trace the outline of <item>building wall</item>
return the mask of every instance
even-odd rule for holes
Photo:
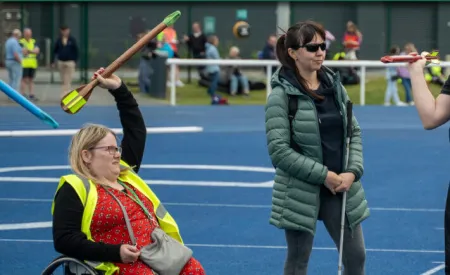
[[[391,38],[392,44],[396,44],[401,46],[409,42],[413,42],[418,51],[431,50],[437,47],[438,43],[436,24],[437,16],[437,11],[438,3],[416,3],[406,6],[399,3],[394,3],[390,4],[391,8]]]
[[[88,6],[88,47],[84,47],[83,30],[82,24],[84,19],[81,6],[77,4],[63,3],[38,3],[26,4],[26,22],[31,27],[37,40],[43,45],[46,38],[57,38],[60,24],[67,24],[72,29],[72,33],[80,43],[82,52],[88,48],[90,67],[106,66],[136,42],[134,35],[141,30],[154,28],[167,14],[179,9],[183,15],[175,25],[180,39],[190,31],[190,22],[199,21],[203,26],[204,16],[213,16],[216,20],[215,28],[221,42],[219,47],[222,57],[226,57],[229,46],[234,45],[240,47],[243,58],[255,58],[257,51],[261,50],[269,34],[277,32],[276,2],[246,3],[185,2],[172,4],[143,2],[123,3],[103,3],[90,2]],[[377,59],[386,54],[388,48],[394,44],[402,46],[407,42],[413,42],[419,51],[439,48],[443,57],[450,53],[450,20],[446,18],[450,10],[450,3],[425,3],[359,2],[327,2],[326,4],[313,2],[291,2],[291,23],[309,19],[319,21],[336,36],[337,41],[332,45],[331,52],[341,51],[341,42],[347,20],[352,20],[357,24],[363,35],[363,42],[360,53],[360,59]],[[236,39],[232,33],[232,27],[236,20],[237,9],[248,9],[248,20],[251,25],[251,37],[247,39]],[[126,65],[134,67],[138,64],[136,57]],[[181,55],[186,55],[186,47],[181,44],[180,51]],[[41,63],[46,60],[41,57]]]

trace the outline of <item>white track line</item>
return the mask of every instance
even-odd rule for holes
[[[52,227],[52,223],[51,221],[49,222],[36,222],[24,223],[4,224],[0,224],[0,231],[9,230],[31,229],[46,228],[50,228]]]
[[[275,171],[273,167],[266,167],[244,166],[218,165],[205,165],[173,164],[143,164],[139,167],[142,169],[173,169],[196,170],[213,170],[236,171],[257,172],[264,173],[274,173]],[[61,170],[70,169],[70,165],[52,165],[50,166],[30,166],[8,167],[4,167],[0,168],[0,173],[12,172],[21,171],[27,171],[50,170]]]
[[[168,202],[164,202],[163,201],[164,205],[179,206],[205,207],[217,207],[240,208],[271,208],[271,205],[243,204],[225,204],[203,203],[186,203]],[[377,211],[382,211],[405,212],[443,212],[445,209],[437,209],[415,208],[397,208],[375,207],[371,207],[370,210]],[[52,199],[44,199],[22,198],[0,198],[0,202],[27,202],[44,203],[48,203],[52,202]],[[443,228],[434,228],[437,230],[443,230]]]
[[[440,265],[423,273],[419,274],[422,275],[431,275],[436,273],[441,270],[445,269],[445,264],[440,264]]]
[[[71,136],[80,130],[78,129],[62,129],[58,130],[28,130],[6,131],[0,131],[0,137],[25,137],[48,136]],[[187,126],[185,127],[152,127],[146,128],[148,134],[176,133],[201,132],[203,131],[203,127],[191,126]],[[111,130],[117,134],[123,134],[123,129],[119,128],[112,128]]]
[[[152,180],[144,179],[145,182],[150,185],[162,185],[185,186],[192,186],[215,187],[237,187],[260,188],[268,188],[272,186],[272,182],[263,182],[259,183],[255,182],[237,182],[205,181],[192,181],[170,180]],[[0,184],[3,183],[19,182],[26,183],[55,183],[59,182],[60,178],[42,177],[0,177]]]
[[[222,248],[231,248],[254,249],[280,249],[284,250],[288,247],[284,246],[257,245],[250,245],[228,244],[186,244],[187,246],[194,247]],[[371,252],[378,252],[401,253],[413,253],[436,254],[443,254],[445,251],[437,250],[430,250],[398,249],[375,249],[367,248],[366,251]],[[45,243],[49,243],[53,242],[52,240],[32,239],[0,239],[0,242],[26,242]],[[336,247],[313,247],[313,250],[337,251]]]

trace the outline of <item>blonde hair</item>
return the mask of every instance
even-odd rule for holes
[[[416,49],[414,44],[410,42],[408,43],[406,43],[404,47],[405,52],[409,53],[410,52],[417,52],[417,49]]]
[[[117,138],[116,134],[110,129],[105,126],[97,124],[86,124],[73,136],[69,148],[69,162],[72,170],[76,174],[87,179],[97,181],[101,180],[97,178],[92,173],[88,166],[84,161],[80,153],[84,150],[88,150],[94,147],[104,138],[110,133],[116,138]],[[126,172],[129,170],[129,166],[121,169],[121,174]]]
[[[230,48],[230,56],[233,52],[234,53],[237,55],[241,54],[240,53],[240,51],[238,47],[234,46],[233,46],[231,47]]]

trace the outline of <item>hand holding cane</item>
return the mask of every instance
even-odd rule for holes
[[[106,78],[110,76],[134,55],[138,52],[167,27],[173,25],[175,22],[181,15],[180,11],[176,11],[165,18],[162,22],[140,39],[130,48],[108,66],[101,75],[102,77]],[[100,82],[96,79],[95,79],[85,85],[83,85],[68,93],[61,99],[61,108],[67,113],[74,114],[80,111],[82,107],[86,104],[93,90]]]
[[[341,228],[340,237],[339,252],[338,275],[342,275],[342,266],[343,250],[344,232],[345,226],[346,208],[346,204],[347,192],[346,190],[343,194],[342,206],[341,215]],[[347,169],[348,168],[350,148],[350,142],[352,135],[352,119],[353,115],[352,112],[352,108],[353,106],[351,101],[349,100],[346,105],[347,115],[347,128],[346,151],[346,161],[345,168]]]

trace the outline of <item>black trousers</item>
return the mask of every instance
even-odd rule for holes
[[[444,231],[445,237],[444,235],[445,241],[445,273],[446,275],[450,275],[450,183],[449,185],[448,192],[446,200],[444,224]]]

